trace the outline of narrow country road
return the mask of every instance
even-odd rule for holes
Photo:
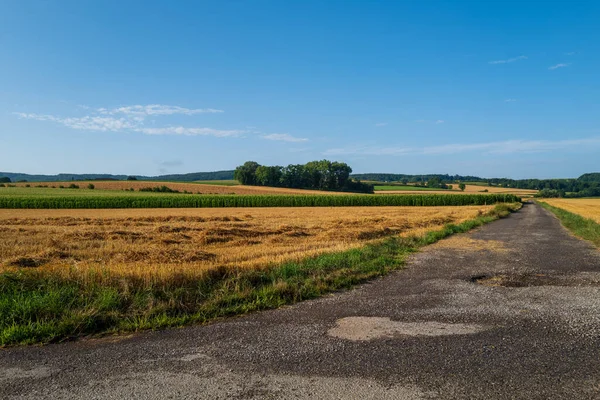
[[[168,398],[239,399],[600,399],[600,251],[570,235],[553,216],[536,204],[527,204],[520,212],[466,235],[455,236],[432,246],[413,256],[406,269],[352,290],[313,301],[203,326],[100,339],[89,339],[54,345],[0,350],[0,398],[105,399],[164,399]]]

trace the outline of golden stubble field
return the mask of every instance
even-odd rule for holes
[[[202,273],[207,269],[223,266],[257,268],[284,261],[297,260],[323,253],[346,250],[386,236],[419,234],[439,228],[448,223],[460,223],[489,211],[494,206],[464,206],[460,207],[360,207],[187,209],[58,210],[0,210],[0,271],[30,268],[71,276],[75,275],[84,276],[89,270],[100,270],[109,275],[133,275],[149,279],[163,279],[178,273]]]
[[[562,199],[558,198],[556,199],[543,199],[542,201],[547,203],[555,207],[561,208],[570,212],[583,216],[583,217],[592,219],[600,224],[600,198],[592,199]]]
[[[537,190],[495,187],[472,185],[466,185],[465,190],[463,191],[458,190],[458,184],[452,184],[453,188],[452,190],[429,190],[425,191],[411,190],[402,190],[394,191],[396,190],[377,191],[374,193],[379,194],[462,194],[475,194],[479,193],[484,194],[488,193],[490,194],[495,193],[514,194],[518,196],[532,196],[538,192]],[[482,192],[487,189],[489,192]]]

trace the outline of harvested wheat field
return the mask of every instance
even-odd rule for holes
[[[593,220],[600,223],[600,198],[593,199],[544,199],[543,201],[555,207],[557,207]]]
[[[494,187],[474,185],[466,185],[465,190],[461,192],[458,188],[458,184],[452,184],[453,189],[449,190],[428,190],[425,192],[421,190],[394,190],[376,191],[375,194],[425,194],[423,193],[432,194],[458,194],[462,193],[466,194],[485,193],[513,194],[519,196],[532,196],[538,192],[537,190],[521,189],[512,188]]]
[[[84,189],[88,184],[93,184],[95,189],[104,190],[128,190],[133,189],[136,191],[143,188],[150,188],[164,186],[180,192],[186,192],[198,194],[227,194],[254,195],[309,194],[348,194],[348,193],[325,191],[283,188],[259,186],[247,186],[237,185],[231,186],[203,184],[180,182],[133,181],[70,181],[68,182],[51,182],[29,183],[17,183],[16,186],[24,187],[27,185],[31,186],[54,187],[59,188],[61,185],[67,187],[73,183]]]
[[[494,206],[463,206],[457,207],[363,207],[192,209],[48,210],[0,210],[0,271],[27,268],[51,271],[61,274],[79,274],[91,269],[100,269],[108,273],[142,276],[164,277],[177,272],[194,273],[219,266],[258,267],[290,260],[297,260],[322,253],[345,250],[385,236],[418,234],[441,227],[448,223],[459,223],[490,211]]]

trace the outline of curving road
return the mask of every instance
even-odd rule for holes
[[[600,251],[570,235],[551,214],[531,203],[514,215],[486,226],[470,234],[454,237],[430,247],[412,257],[406,269],[352,290],[289,307],[232,319],[210,325],[37,347],[0,349],[0,398],[105,399],[165,399],[170,398],[227,399],[508,399],[600,399]]]

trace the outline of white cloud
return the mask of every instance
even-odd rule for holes
[[[294,142],[306,142],[309,140],[305,138],[298,138],[286,133],[282,134],[279,134],[275,133],[273,134],[268,134],[262,135],[260,136],[264,139],[277,141]]]
[[[206,127],[164,126],[159,126],[153,118],[166,115],[191,115],[205,113],[219,113],[224,111],[212,109],[190,109],[176,106],[154,105],[136,105],[111,109],[101,108],[93,110],[90,115],[79,117],[69,117],[65,118],[46,114],[22,113],[12,113],[20,118],[56,123],[77,130],[123,132],[136,132],[148,135],[210,136],[217,137],[240,137],[246,134],[260,135],[262,139],[290,142],[307,142],[308,139],[295,137],[289,134],[264,134],[255,128],[249,129],[217,129]],[[84,110],[89,110],[84,106],[79,106]],[[144,122],[148,122],[152,126],[147,126]]]
[[[413,122],[420,123],[428,123],[441,124],[445,122],[446,121],[441,119],[433,120],[418,119]]]
[[[505,99],[504,102],[515,102],[518,100],[511,98],[507,99]]]
[[[511,58],[504,60],[489,61],[488,63],[491,64],[500,64],[511,63],[520,60],[526,59],[529,57],[523,56],[519,56],[517,57]]]
[[[62,118],[50,115],[45,115],[21,113],[13,113],[21,118],[42,121],[49,121],[59,123],[70,128],[80,130],[121,132],[124,131],[133,131],[151,135],[175,135],[198,136],[208,136],[223,137],[240,136],[248,131],[243,130],[221,130],[209,128],[190,128],[178,126],[174,127],[150,128],[144,127],[136,123],[124,118],[120,118],[93,116],[87,116],[80,118]]]
[[[134,131],[143,133],[149,135],[172,135],[195,136],[203,136],[226,137],[238,137],[247,132],[243,130],[221,130],[209,128],[191,128],[179,126],[174,127],[150,128],[141,127],[133,129]]]
[[[563,53],[568,56],[572,56],[578,53],[576,52],[572,51],[574,52],[571,52]]]
[[[51,115],[36,114],[30,113],[13,113],[20,118],[27,119],[31,119],[41,121],[49,121],[59,123],[73,129],[99,131],[119,131],[136,128],[136,124],[124,118],[103,117],[97,116],[88,116],[77,118],[63,118]]]
[[[375,127],[381,127],[386,126],[389,124],[385,122],[380,122],[382,123],[377,123],[376,122]]]
[[[569,63],[561,63],[548,67],[549,70],[554,70],[559,68],[563,68],[568,66],[571,64]]]
[[[102,114],[106,114],[110,115],[121,114],[135,118],[140,118],[142,119],[148,116],[165,115],[173,115],[177,114],[184,115],[190,115],[206,113],[222,113],[225,111],[211,108],[201,109],[190,109],[182,107],[156,104],[149,105],[139,105],[127,106],[111,109],[101,108],[97,111]]]
[[[470,152],[480,152],[486,154],[504,154],[545,152],[555,150],[560,150],[568,148],[596,146],[600,146],[600,137],[591,138],[573,139],[552,141],[540,140],[514,140],[495,142],[465,144],[461,143],[435,146],[415,147],[401,147],[359,146],[344,148],[338,148],[330,149],[324,152],[325,155],[374,155],[378,156],[385,155],[393,156],[410,155],[433,155],[454,154]]]

